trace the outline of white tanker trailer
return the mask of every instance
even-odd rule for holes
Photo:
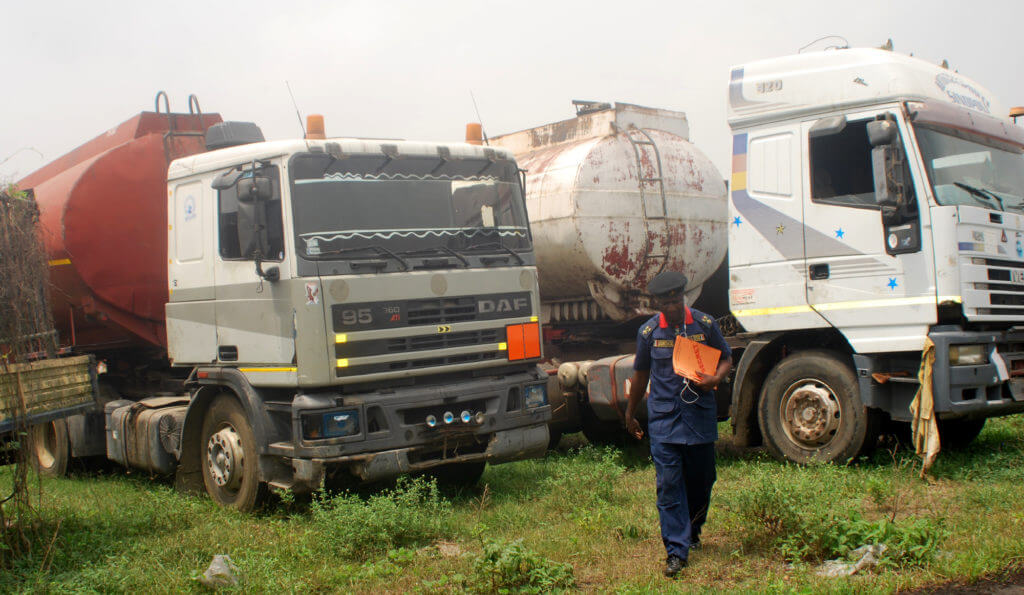
[[[526,202],[533,236],[541,297],[546,357],[564,361],[586,360],[633,351],[636,329],[651,315],[644,287],[661,270],[680,270],[689,277],[688,303],[694,304],[707,281],[718,271],[722,288],[712,312],[728,309],[725,297],[728,208],[724,178],[707,156],[688,140],[689,128],[685,113],[621,103],[576,102],[577,117],[488,139],[490,144],[512,150],[526,177]],[[555,414],[551,428],[554,442],[563,431],[575,431],[594,413],[587,408],[579,409],[575,399],[562,397],[566,382],[576,381],[565,377],[560,387],[552,365],[549,392]]]
[[[727,204],[724,178],[708,157],[688,141],[688,124],[685,113],[618,103],[614,105],[574,101],[580,110],[574,118],[489,139],[491,144],[512,150],[526,175],[526,199],[536,253],[544,323],[556,329],[569,324],[587,324],[603,320],[620,323],[648,315],[647,298],[642,289],[661,270],[681,270],[690,278],[689,301],[695,301],[704,283],[724,261],[727,248]]]

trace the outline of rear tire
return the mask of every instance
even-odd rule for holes
[[[71,456],[70,449],[70,443],[65,419],[57,419],[52,421],[30,426],[28,433],[28,441],[29,453],[32,464],[37,473],[44,477],[63,477],[67,475],[68,467]]]
[[[983,429],[985,424],[986,419],[965,419],[943,420],[939,419],[937,423],[940,437],[940,447],[952,450],[963,449],[976,439]]]
[[[258,460],[255,436],[243,408],[234,396],[224,393],[215,398],[203,419],[200,457],[205,488],[212,499],[220,505],[246,512],[253,510],[266,494],[266,486],[259,481]]]
[[[845,464],[854,458],[873,449],[878,436],[879,417],[877,413],[866,408],[861,401],[856,375],[845,357],[830,351],[813,350],[794,353],[780,362],[771,370],[762,388],[758,410],[758,419],[762,435],[769,450],[776,458],[803,464],[816,462]]]

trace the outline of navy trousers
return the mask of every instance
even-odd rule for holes
[[[690,548],[699,538],[703,524],[706,520],[712,487],[716,479],[714,443],[691,445],[665,443],[651,440],[651,453],[657,475],[657,499],[662,537],[668,557],[674,555],[686,560]]]

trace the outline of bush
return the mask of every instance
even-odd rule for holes
[[[820,481],[815,485],[804,469],[790,469],[786,475],[788,482],[770,475],[757,478],[752,488],[739,493],[730,506],[748,528],[744,538],[747,545],[762,549],[777,548],[785,559],[814,562],[842,557],[862,545],[883,544],[889,547],[880,561],[883,566],[907,566],[920,565],[932,559],[937,551],[939,543],[947,534],[940,519],[910,518],[897,522],[889,518],[866,520],[857,509],[851,510],[852,504],[843,500],[844,492],[836,481],[823,489]],[[868,485],[872,497],[879,497],[877,486]],[[815,474],[820,476],[823,470],[817,467]]]
[[[947,534],[941,521],[920,518],[894,522],[887,519],[868,520],[856,515],[851,518],[830,518],[820,525],[803,527],[800,531],[781,537],[778,544],[784,558],[792,560],[820,561],[826,559],[843,558],[862,545],[885,544],[888,548],[879,560],[881,566],[896,567],[920,566],[932,560],[937,552],[939,543]]]
[[[824,522],[825,515],[821,505],[820,489],[813,489],[805,483],[806,473],[804,469],[792,466],[784,473],[775,473],[755,478],[754,485],[748,489],[740,490],[726,506],[734,510],[749,529],[743,536],[747,546],[772,546],[781,538],[799,532],[804,525]],[[815,469],[820,472],[826,467]]]
[[[466,581],[465,587],[471,591],[492,593],[497,592],[523,592],[536,593],[573,587],[575,583],[572,566],[547,559],[523,546],[522,541],[518,540],[511,543],[489,540],[484,543],[483,551],[474,563],[472,576]]]
[[[325,545],[344,557],[361,560],[398,548],[422,545],[445,535],[451,523],[451,503],[440,496],[436,482],[423,478],[402,477],[394,489],[372,495],[366,500],[352,494],[342,494],[331,498],[319,497],[313,500],[311,511],[316,531],[323,534]]]

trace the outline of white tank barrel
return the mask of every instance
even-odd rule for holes
[[[575,118],[493,138],[490,143],[512,149],[521,168],[526,169],[526,200],[534,241],[545,322],[625,321],[648,313],[645,286],[661,270],[682,270],[690,280],[687,293],[691,303],[699,294],[702,285],[723,262],[727,248],[727,200],[724,179],[708,157],[688,141],[688,125],[685,113],[621,104],[585,104]]]

